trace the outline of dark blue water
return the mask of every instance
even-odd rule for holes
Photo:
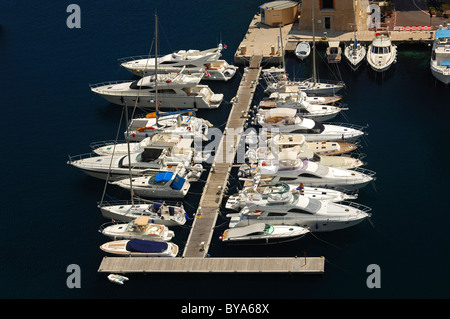
[[[347,86],[343,96],[350,110],[336,120],[370,126],[361,151],[366,154],[367,168],[377,172],[376,182],[360,191],[358,202],[373,208],[372,218],[353,228],[326,234],[319,233],[285,245],[225,248],[217,238],[227,225],[220,216],[209,253],[213,256],[322,256],[326,257],[325,274],[321,276],[287,275],[180,275],[164,274],[130,275],[131,280],[123,286],[113,285],[97,271],[103,256],[98,246],[106,240],[96,231],[104,221],[97,206],[103,192],[105,182],[88,177],[65,163],[69,156],[89,152],[89,142],[116,138],[122,109],[92,94],[88,83],[132,78],[130,74],[118,66],[117,58],[148,53],[154,35],[154,12],[158,14],[160,25],[160,53],[189,48],[208,49],[221,41],[229,46],[222,56],[231,63],[236,49],[261,1],[84,1],[76,1],[81,9],[81,29],[68,29],[66,8],[73,1],[0,1],[0,65],[2,152],[0,159],[2,180],[1,185],[3,221],[1,225],[2,240],[0,271],[2,278],[0,298],[146,298],[150,299],[169,298],[260,298],[283,299],[318,298],[448,298],[450,256],[448,235],[449,215],[448,203],[450,90],[434,80],[428,68],[430,48],[424,45],[399,46],[398,64],[382,77],[363,66],[359,72],[351,72],[345,64],[339,65],[339,73]],[[227,102],[235,95],[242,70],[230,83],[209,83],[214,91],[224,93]],[[230,103],[224,103],[219,110],[199,112],[199,116],[207,118],[220,127],[227,119]],[[310,60],[302,64],[288,56],[287,67],[291,76],[302,77],[310,75]],[[67,265],[78,264],[81,270],[81,288],[69,289],[66,284]],[[381,268],[381,288],[368,289],[366,267],[375,263]],[[202,187],[201,183],[192,188],[187,207],[192,217]],[[177,229],[175,242],[182,246],[187,239],[189,227]],[[331,78],[331,71],[321,59],[318,73],[324,78]],[[125,192],[111,190],[110,196],[127,196]],[[263,98],[260,89],[255,99]]]

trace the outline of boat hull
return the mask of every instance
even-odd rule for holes
[[[450,71],[446,71],[435,68],[432,64],[431,67],[430,67],[432,75],[438,80],[446,85],[448,85],[450,82]],[[445,74],[446,73],[448,74]]]

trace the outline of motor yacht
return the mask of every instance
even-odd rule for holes
[[[119,59],[121,66],[136,75],[141,76],[155,75],[156,69],[158,73],[165,73],[180,72],[184,67],[184,71],[188,73],[204,73],[202,79],[207,80],[211,80],[228,81],[234,76],[238,67],[228,64],[228,62],[220,59],[221,52],[225,47],[220,43],[217,48],[213,48],[201,51],[192,49],[186,50],[180,50],[162,56],[157,58],[153,57],[149,58],[145,56],[136,56]]]
[[[229,228],[241,227],[251,225],[258,223],[266,223],[272,225],[293,225],[303,227],[308,229],[312,232],[325,232],[334,231],[350,227],[358,224],[369,217],[371,209],[363,205],[350,202],[345,202],[337,203],[329,201],[323,201],[304,196],[298,194],[293,196],[292,200],[286,203],[269,205],[245,207],[238,213],[230,213],[225,216],[230,218]]]
[[[159,242],[137,239],[133,239],[129,240],[119,240],[111,241],[101,245],[100,248],[104,252],[115,255],[131,257],[176,257],[178,253],[179,249],[177,245],[173,243],[169,242]]]
[[[199,84],[203,74],[194,74],[174,73],[166,74],[159,74],[147,76],[133,81],[127,81],[105,82],[91,85],[92,92],[101,96],[111,103],[131,107],[153,108],[164,109],[213,109],[219,107],[223,99],[223,94],[216,94],[206,85]]]
[[[254,244],[259,244],[279,242],[284,242],[300,238],[311,232],[307,228],[296,226],[272,225],[264,223],[256,223],[251,225],[240,227],[236,227],[225,230],[220,237],[220,240],[225,243]]]
[[[269,130],[277,131],[282,134],[303,134],[308,141],[352,141],[364,135],[363,127],[355,125],[351,125],[344,123],[328,124],[330,123],[323,123],[299,116],[295,109],[287,108],[273,108],[275,109],[259,110],[256,116],[256,124],[260,125],[263,128]]]
[[[450,29],[447,27],[445,28],[441,26],[435,33],[435,39],[433,43],[432,52],[430,62],[430,66],[431,72],[434,77],[446,85],[450,83]]]
[[[148,216],[139,217],[127,223],[119,222],[111,222],[101,225],[99,232],[113,240],[126,239],[134,239],[132,238],[154,241],[170,241],[176,235],[167,226],[160,224],[150,222],[150,218]]]
[[[377,33],[375,38],[369,46],[367,53],[367,61],[373,70],[377,72],[382,72],[386,71],[396,62],[397,58],[397,47],[392,43],[390,38],[387,34]]]
[[[176,226],[185,225],[187,218],[187,214],[182,204],[169,204],[163,201],[151,201],[140,198],[133,198],[133,200],[125,200],[103,201],[98,205],[104,218],[116,221],[130,222],[135,219],[141,217],[149,217],[151,221],[171,227]]]

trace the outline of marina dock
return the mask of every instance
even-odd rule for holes
[[[158,273],[162,272],[221,273],[288,273],[292,272],[317,274],[324,272],[324,257],[311,257],[299,258],[295,257],[277,258],[231,258],[207,257],[210,244],[233,163],[239,145],[240,135],[243,131],[249,109],[256,91],[261,70],[262,55],[255,55],[250,58],[250,63],[242,78],[225,128],[207,179],[203,191],[187,242],[184,248],[182,257],[170,258],[114,257],[104,257],[98,271],[103,272],[117,272],[121,273],[134,272],[153,272]],[[234,134],[227,134],[228,130]]]
[[[126,273],[294,273],[319,274],[324,272],[324,257],[316,257],[268,258],[251,258],[247,257],[241,258],[178,258],[156,258],[134,257],[104,257],[100,266],[99,272]]]

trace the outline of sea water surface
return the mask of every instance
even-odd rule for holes
[[[357,202],[372,208],[372,217],[355,227],[330,233],[319,233],[282,245],[229,247],[221,244],[218,237],[228,224],[224,215],[219,217],[209,252],[210,256],[324,256],[326,260],[324,275],[265,275],[131,274],[128,282],[122,286],[111,284],[104,274],[97,271],[104,255],[98,246],[107,240],[97,230],[104,221],[97,206],[105,190],[105,182],[89,177],[66,163],[69,155],[88,153],[90,142],[122,138],[123,127],[119,127],[122,108],[107,102],[90,91],[90,83],[134,78],[120,67],[117,58],[148,54],[153,41],[155,12],[159,17],[160,53],[165,54],[180,49],[205,49],[214,47],[221,41],[228,46],[222,57],[232,64],[234,54],[261,2],[257,1],[206,1],[202,0],[128,1],[58,1],[57,0],[0,2],[0,65],[2,153],[0,159],[3,220],[0,227],[3,239],[0,268],[2,279],[0,298],[93,299],[106,298],[187,299],[208,298],[249,299],[376,298],[448,298],[449,270],[450,263],[448,229],[449,225],[448,188],[449,175],[450,90],[433,78],[429,69],[430,47],[425,45],[400,45],[397,64],[383,76],[374,73],[364,64],[358,72],[353,72],[342,62],[337,69],[328,67],[324,59],[324,48],[319,48],[318,68],[321,78],[330,79],[336,74],[345,81],[344,101],[350,109],[335,120],[360,125],[368,125],[368,134],[361,142],[360,152],[365,153],[366,168],[376,172],[376,181],[360,191]],[[242,67],[229,83],[208,83],[214,91],[225,95],[224,104],[217,110],[199,111],[198,115],[223,129],[243,71]],[[287,69],[292,77],[304,78],[311,74],[311,58],[301,63],[288,54]],[[67,8],[73,2],[81,7],[81,29],[71,29],[66,26]],[[186,207],[192,219],[203,186],[200,182],[193,186],[186,200]],[[381,271],[381,288],[367,287],[367,266],[377,264]],[[81,288],[67,287],[68,266],[74,264],[81,268]],[[192,220],[186,226],[176,229],[175,243],[184,247]],[[106,196],[126,198],[127,194],[108,186]],[[264,96],[262,85],[255,96],[254,105]],[[230,192],[240,184],[232,178]]]

